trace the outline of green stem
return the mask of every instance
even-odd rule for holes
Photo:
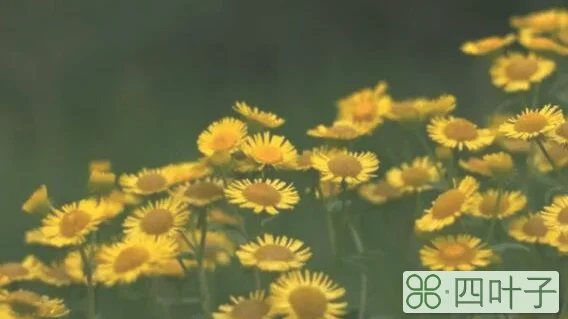
[[[539,94],[540,85],[539,84],[535,84],[533,91],[532,98],[532,107],[535,108],[536,108],[538,104]]]
[[[359,308],[358,319],[364,319],[365,317],[367,299],[368,289],[368,279],[365,271],[360,271],[360,297]],[[358,254],[363,255],[365,252],[365,248],[361,237],[353,224],[349,221],[348,225],[351,235],[357,250]]]
[[[259,270],[258,269],[254,269],[253,272],[255,287],[256,290],[260,289],[262,287],[262,283]]]
[[[440,176],[440,180],[445,178],[447,183],[448,182],[451,186],[452,183],[451,178],[449,181],[447,177],[445,177],[444,173],[437,163],[439,162],[435,155],[435,154],[431,147],[428,143],[423,137],[421,133],[418,129],[414,130],[413,129],[414,134],[427,153],[435,167],[439,176]]]
[[[545,147],[541,138],[536,138],[535,141],[541,151],[548,161],[555,172],[561,180],[564,185],[564,186],[568,186],[568,182],[565,177],[561,172],[558,166],[548,152]]]
[[[322,206],[324,209],[326,228],[327,226],[327,233],[330,246],[330,251],[333,259],[337,258],[337,245],[336,241],[337,237],[336,233],[335,228],[332,212],[327,209],[326,205],[326,201],[324,197],[321,185],[318,184],[316,188],[319,192],[321,200]]]
[[[208,228],[207,214],[207,210],[202,210],[199,214],[199,218],[198,223],[201,227],[201,233],[199,245],[199,252],[197,256],[198,271],[199,275],[198,277],[199,287],[201,298],[201,305],[205,315],[210,316],[210,297],[208,285],[207,278],[206,270],[204,266],[204,259],[206,251],[206,244]]]
[[[492,216],[491,222],[486,238],[485,242],[488,244],[492,241],[496,226],[498,222],[498,218],[497,217],[499,212],[500,204],[503,194],[503,188],[500,184],[498,191],[498,193],[494,210]]]
[[[86,277],[87,285],[87,319],[96,319],[96,303],[95,288],[93,280],[93,267],[92,263],[93,261],[92,256],[88,256],[85,246],[81,246],[80,253],[82,260]]]

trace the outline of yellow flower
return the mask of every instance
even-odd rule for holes
[[[561,253],[568,253],[568,233],[565,232],[551,231],[548,236],[547,243],[553,247],[557,248],[557,250]]]
[[[183,229],[189,219],[189,215],[188,206],[179,199],[170,197],[151,202],[135,210],[132,215],[126,218],[123,224],[125,234],[131,236],[137,237],[146,236],[152,237],[163,236],[175,236],[179,231]]]
[[[112,170],[112,166],[110,161],[108,160],[92,160],[89,164],[89,171],[92,172],[96,171],[99,172],[109,172]]]
[[[86,240],[86,236],[97,229],[100,223],[104,221],[106,216],[103,213],[96,200],[88,199],[64,205],[60,209],[56,209],[49,215],[44,218],[42,222],[41,232],[48,240],[51,246],[60,247],[82,244]]]
[[[360,197],[368,202],[376,205],[386,203],[387,201],[396,199],[401,197],[401,191],[397,188],[393,186],[385,180],[380,180],[376,181],[370,182],[360,185],[358,188],[358,193]]]
[[[293,167],[297,158],[297,152],[294,146],[283,136],[277,135],[273,135],[268,132],[258,133],[251,137],[247,137],[241,148],[244,154],[258,163],[263,166],[271,166],[277,168],[286,168]]]
[[[535,51],[552,52],[561,55],[568,55],[568,46],[565,46],[548,37],[535,34],[534,30],[528,29],[520,30],[519,43],[529,50]]]
[[[270,297],[275,313],[279,314],[288,319],[315,319],[319,318],[332,319],[340,319],[345,315],[346,311],[347,303],[339,300],[345,296],[345,289],[341,288],[326,275],[320,272],[312,272],[308,270],[300,271],[299,270],[282,274],[276,281],[271,284],[271,295]]]
[[[33,213],[43,214],[48,212],[52,209],[52,204],[48,196],[48,191],[46,185],[41,185],[38,189],[33,192],[30,196],[24,203],[22,206],[23,211],[29,214],[35,214]]]
[[[237,214],[231,214],[218,207],[211,207],[207,212],[207,219],[209,223],[216,225],[220,225],[235,226],[243,224],[243,219],[241,215]]]
[[[130,236],[117,243],[101,247],[97,254],[96,258],[97,262],[96,275],[105,285],[110,286],[120,283],[127,284],[133,282],[141,276],[145,275],[156,265],[175,257],[177,246],[175,239],[163,236],[155,238],[147,237],[138,237]]]
[[[252,124],[258,125],[262,127],[271,128],[271,129],[276,128],[284,124],[285,120],[272,113],[262,111],[258,108],[249,106],[245,102],[241,102],[237,101],[233,109],[241,115]]]
[[[553,161],[558,168],[565,168],[568,164],[568,148],[565,147],[557,143],[551,141],[544,143],[544,147],[546,151]],[[544,154],[540,148],[535,150],[530,159],[530,163],[541,173],[547,173],[552,171],[553,167],[548,159]]]
[[[253,266],[263,271],[276,272],[284,272],[301,268],[310,259],[312,255],[311,251],[308,247],[304,247],[304,243],[298,240],[282,236],[278,237],[271,234],[265,234],[256,238],[256,242],[251,242],[241,245],[236,253],[242,265],[246,267]]]
[[[39,280],[49,285],[59,287],[66,286],[70,285],[73,281],[72,277],[69,274],[64,264],[62,263],[54,263],[49,266],[45,265],[41,265],[38,272],[37,276]]]
[[[214,270],[218,266],[225,266],[230,264],[235,252],[235,243],[228,237],[226,233],[219,231],[207,231],[205,239],[205,250],[203,260],[203,266],[210,270]],[[195,258],[188,260],[196,262],[200,247],[202,235],[201,230],[195,230],[197,231],[186,232],[178,237],[179,248],[179,252],[192,254]]]
[[[440,180],[440,176],[439,172],[442,168],[441,164],[439,163],[434,164],[428,157],[415,158],[411,163],[402,163],[400,167],[391,168],[386,174],[386,179],[388,180],[389,184],[405,193],[416,192],[421,192],[432,189],[432,185]],[[435,165],[439,165],[437,169]]]
[[[460,150],[467,149],[471,151],[475,151],[492,144],[495,135],[490,129],[480,129],[473,123],[466,119],[450,116],[445,118],[439,117],[433,118],[431,122],[427,127],[428,134],[432,140],[441,145],[450,148]]]
[[[63,265],[67,274],[71,279],[75,283],[82,284],[86,284],[87,280],[86,276],[84,272],[85,268],[82,255],[80,249],[76,249],[69,252],[64,258],[62,262]],[[98,254],[100,247],[90,245],[83,248],[85,254],[87,258],[96,258]],[[98,271],[95,270],[94,278],[92,278],[95,283],[97,283],[100,281],[98,277],[99,275]],[[94,266],[97,267],[96,261]]]
[[[205,155],[209,156],[219,151],[224,151],[232,153],[238,150],[242,142],[245,138],[247,134],[247,127],[245,123],[239,120],[232,118],[224,118],[209,125],[207,129],[199,135],[197,143],[199,151]]]
[[[100,193],[105,194],[110,192],[115,185],[116,177],[115,173],[110,172],[92,171],[89,178],[88,185],[89,190],[94,193]]]
[[[174,258],[165,261],[162,263],[152,266],[148,273],[149,276],[155,276],[174,277],[181,278],[185,276],[187,271],[196,267],[197,265],[196,260],[183,260],[183,268],[178,258]]]
[[[438,237],[431,241],[431,245],[424,246],[420,251],[420,256],[422,264],[430,270],[436,270],[453,271],[458,270],[465,271],[469,271],[488,266],[491,262],[491,258],[494,256],[494,252],[486,247],[479,238],[466,234],[462,234],[455,236],[451,235]]]
[[[0,303],[9,306],[13,316],[16,318],[28,319],[37,318],[57,318],[66,316],[69,312],[62,299],[54,299],[34,293],[34,292],[23,290],[11,291],[13,292],[4,291],[0,292]]]
[[[522,242],[533,243],[547,243],[549,234],[549,228],[545,225],[543,215],[541,214],[528,214],[530,215],[515,218],[509,226],[508,232],[511,237],[517,240]]]
[[[98,206],[101,211],[101,213],[104,217],[105,220],[110,220],[119,215],[124,211],[125,205],[125,204],[116,200],[109,199],[111,198],[109,197],[103,197],[98,200]]]
[[[131,174],[125,174],[120,177],[119,182],[125,192],[141,195],[150,195],[160,193],[168,190],[171,186],[177,182],[177,180],[173,170],[167,169],[143,169],[135,175]]]
[[[520,114],[515,117],[511,118],[500,126],[499,131],[508,137],[524,140],[528,140],[540,137],[554,130],[565,121],[562,111],[558,107],[548,104],[539,109],[526,109]]]
[[[137,196],[133,194],[129,193],[125,193],[119,190],[113,190],[110,194],[104,197],[106,200],[120,204],[125,205],[135,205],[140,203],[141,199]]]
[[[425,214],[421,218],[417,220],[415,224],[418,231],[427,232],[437,231],[447,226],[452,224],[464,213],[472,211],[477,204],[478,198],[476,195],[480,184],[471,176],[467,176],[458,183],[454,182],[454,187],[440,194],[432,203],[430,208],[425,210]]]
[[[555,142],[560,145],[564,146],[568,146],[568,122],[564,121],[563,123],[558,125],[555,129],[551,131],[546,134],[549,139]]]
[[[434,99],[426,99],[424,103],[421,104],[421,112],[425,118],[444,116],[452,112],[456,107],[456,99],[454,95],[448,94],[444,94]]]
[[[7,319],[22,319],[22,317],[14,313],[8,304],[0,304],[0,318]]]
[[[192,181],[204,178],[212,174],[213,170],[208,164],[207,160],[201,160],[199,161],[185,162],[173,164],[167,167],[167,169],[174,180],[173,183],[180,183]]]
[[[50,238],[49,238],[43,234],[41,227],[39,227],[25,232],[25,243],[30,245],[33,244],[47,246],[51,246],[51,242]]]
[[[466,160],[459,160],[459,165],[466,171],[488,177],[504,177],[510,175],[514,168],[514,163],[511,155],[503,152],[485,154],[482,158],[470,158]]]
[[[328,181],[336,183],[359,184],[367,181],[372,177],[374,177],[373,173],[378,170],[380,162],[376,155],[370,152],[351,152],[347,150],[335,151],[323,151],[313,154],[311,158],[313,167],[320,172],[322,181]]]
[[[501,87],[506,92],[526,91],[530,89],[532,83],[539,83],[552,74],[556,68],[556,64],[553,60],[549,60],[538,56],[533,53],[525,54],[515,52],[511,52],[506,55],[502,55],[496,59],[490,70],[493,84],[497,87]]]
[[[526,141],[507,137],[506,138],[505,134],[499,131],[500,126],[505,123],[511,118],[515,117],[515,114],[505,113],[498,113],[490,116],[488,123],[488,128],[494,132],[496,136],[495,142],[502,148],[512,153],[528,153],[531,147],[531,143]]]
[[[501,195],[499,196],[499,190],[494,189],[490,189],[482,194],[477,195],[480,197],[477,205],[471,210],[472,215],[484,218],[493,218],[494,215],[500,220],[513,215],[524,209],[527,203],[527,197],[519,191],[502,191]],[[499,205],[497,205],[498,197],[499,199]]]
[[[516,40],[515,34],[511,33],[503,36],[492,36],[485,38],[476,40],[463,43],[461,47],[461,51],[466,54],[479,56],[494,52],[494,51],[499,50],[512,44]]]
[[[286,210],[291,209],[299,202],[300,198],[296,190],[292,184],[288,184],[277,179],[274,180],[266,179],[267,180],[257,179],[252,180],[246,179],[232,182],[225,191],[225,195],[230,203],[235,204],[242,208],[248,208],[253,210],[257,214],[264,211],[272,215],[276,214],[281,210]]]
[[[406,122],[419,121],[423,120],[422,110],[427,101],[425,98],[406,99],[398,101],[396,101],[389,97],[390,101],[389,106],[387,110],[384,115],[384,117],[390,120],[400,122]]]
[[[353,140],[358,138],[364,135],[369,133],[369,130],[366,128],[353,122],[344,120],[342,121],[335,121],[331,126],[319,125],[316,127],[307,131],[307,135],[313,137],[328,139],[343,140]]]
[[[383,122],[383,116],[385,112],[389,107],[390,99],[385,93],[388,87],[387,83],[383,81],[380,81],[375,88],[365,88],[353,93],[348,96],[343,98],[338,101],[338,114],[336,120],[343,121],[349,121],[358,124],[370,131],[374,129]]]
[[[189,182],[179,186],[173,190],[172,195],[173,196],[191,205],[200,207],[208,205],[224,198],[224,184],[223,180],[216,178],[205,178],[205,179]]]
[[[242,296],[236,297],[231,296],[230,298],[231,304],[224,304],[219,306],[218,312],[213,313],[213,319],[270,319],[274,317],[270,301],[269,299],[265,297],[265,292],[262,290],[257,290],[252,292],[246,297]]]
[[[553,231],[564,232],[568,232],[568,196],[564,195],[555,197],[550,205],[543,208],[542,216],[544,223],[549,229]]]
[[[513,27],[521,29],[531,29],[537,32],[552,32],[568,25],[568,10],[564,9],[557,9],[553,8],[528,14],[524,16],[515,16],[511,17],[510,22]]]
[[[20,262],[7,262],[0,264],[0,286],[8,285],[13,282],[28,281],[37,279],[40,268],[41,270],[42,263],[38,259],[31,255],[29,255]]]

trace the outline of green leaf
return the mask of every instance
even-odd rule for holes
[[[519,243],[510,242],[508,243],[501,243],[494,245],[490,247],[494,251],[502,253],[508,250],[523,250],[529,252],[531,251],[530,247],[527,246]]]

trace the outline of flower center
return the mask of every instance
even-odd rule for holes
[[[29,274],[29,271],[19,263],[6,263],[1,265],[0,266],[0,275],[2,275],[6,276],[10,279],[21,277],[25,276]]]
[[[467,120],[463,119],[455,119],[449,123],[444,130],[444,134],[450,139],[458,141],[470,141],[475,139],[479,136],[476,128],[474,124]]]
[[[437,219],[443,219],[451,216],[460,212],[461,211],[461,207],[465,201],[466,197],[460,190],[456,189],[452,189],[440,194],[435,201],[431,211],[434,218]]]
[[[445,258],[454,259],[462,257],[467,251],[467,249],[461,244],[456,243],[452,243],[441,249],[441,252]]]
[[[568,207],[566,207],[561,210],[558,215],[557,218],[558,223],[564,225],[568,224]]]
[[[66,213],[62,218],[59,225],[61,235],[68,238],[76,236],[85,229],[86,226],[90,224],[91,218],[90,214],[84,211],[80,210],[75,210]]]
[[[331,158],[328,162],[328,167],[331,172],[335,175],[341,177],[355,177],[361,172],[363,168],[361,164],[358,159],[353,156],[346,154],[338,154]]]
[[[510,63],[506,68],[505,71],[508,77],[513,80],[523,81],[527,81],[537,72],[538,68],[538,62],[525,58],[520,58],[512,61]]]
[[[191,199],[212,200],[223,196],[223,188],[215,183],[209,182],[199,182],[189,186],[184,193],[184,196]]]
[[[328,306],[328,302],[326,296],[318,289],[311,287],[301,286],[292,291],[289,297],[289,301],[292,308],[298,319],[316,319],[323,318]]]
[[[354,120],[359,121],[367,121],[372,120],[373,116],[373,112],[375,108],[373,103],[371,101],[367,101],[369,102],[360,103],[356,106],[352,113]]]
[[[516,121],[514,125],[515,130],[519,132],[532,133],[538,132],[544,128],[545,128],[548,122],[546,117],[538,113],[525,113],[519,117]]]
[[[136,184],[139,189],[145,192],[156,192],[165,189],[167,185],[167,181],[165,177],[160,174],[154,173],[150,173],[144,175],[139,178]]]
[[[501,215],[505,213],[505,212],[509,207],[509,202],[503,195],[499,202],[499,207],[497,207],[497,195],[492,194],[488,194],[484,196],[482,201],[479,206],[479,209],[482,214],[486,216],[492,216],[496,213],[497,215]],[[497,208],[497,213],[496,211]]]
[[[271,145],[263,145],[255,148],[254,153],[254,158],[258,161],[265,164],[274,164],[282,161],[283,155],[281,151],[280,147]]]
[[[172,227],[174,223],[174,218],[172,213],[170,210],[162,208],[155,208],[145,214],[144,218],[142,218],[140,226],[145,233],[151,235],[160,235],[165,233],[169,231]]]
[[[568,140],[568,122],[565,122],[559,126],[555,131],[557,135],[567,140]]]
[[[245,300],[240,302],[234,306],[231,312],[231,318],[238,319],[263,319],[270,309],[269,305],[265,301],[261,300]]]
[[[541,217],[536,216],[532,216],[524,225],[523,228],[523,232],[528,235],[531,236],[538,237],[542,237],[546,235],[548,230]]]
[[[405,169],[402,173],[402,178],[406,185],[417,187],[417,186],[421,186],[427,184],[430,180],[430,174],[426,169],[417,167],[412,167]]]
[[[225,150],[229,149],[234,148],[237,143],[237,136],[232,132],[227,132],[219,132],[215,134],[214,134],[212,143],[211,147],[215,150]]]
[[[249,186],[243,191],[243,196],[249,201],[262,206],[274,206],[278,204],[281,199],[281,195],[277,189],[270,185],[266,183],[256,183]]]
[[[117,273],[123,273],[134,270],[140,267],[146,263],[150,259],[150,255],[147,249],[143,247],[134,246],[123,249],[119,254],[116,259],[114,263],[114,271]]]
[[[294,254],[288,248],[273,244],[269,244],[259,248],[254,254],[257,260],[264,261],[290,261],[294,259]]]
[[[358,135],[358,131],[349,125],[337,124],[328,129],[331,135],[350,138],[357,137]]]

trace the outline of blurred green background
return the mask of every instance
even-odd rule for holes
[[[54,199],[59,203],[77,199],[83,195],[89,159],[109,158],[118,172],[127,172],[171,162],[196,159],[196,136],[211,122],[232,113],[231,108],[235,100],[243,100],[283,116],[288,122],[281,131],[301,148],[311,146],[313,141],[304,136],[305,130],[315,125],[331,121],[335,114],[334,101],[354,90],[384,80],[388,81],[391,93],[397,98],[452,93],[458,98],[458,113],[479,117],[493,109],[504,95],[490,85],[486,63],[482,59],[461,55],[459,45],[465,40],[509,32],[508,17],[540,9],[566,5],[567,1],[454,1],[444,0],[422,1],[339,1],[261,1],[257,0],[161,1],[4,1],[0,13],[0,171],[2,183],[0,208],[4,215],[0,234],[3,245],[0,258],[6,260],[19,259],[30,251],[23,243],[23,233],[37,222],[19,212],[21,203],[39,184],[47,184]],[[305,212],[303,223],[285,222],[286,231],[313,246],[326,250],[325,228],[310,228],[321,222],[317,215],[312,222]],[[356,292],[357,277],[341,281]],[[318,268],[326,268],[326,258],[315,258]],[[133,308],[128,318],[146,318]],[[389,290],[377,280],[372,290]],[[105,318],[122,318],[106,309]],[[399,307],[393,304],[385,313]]]

